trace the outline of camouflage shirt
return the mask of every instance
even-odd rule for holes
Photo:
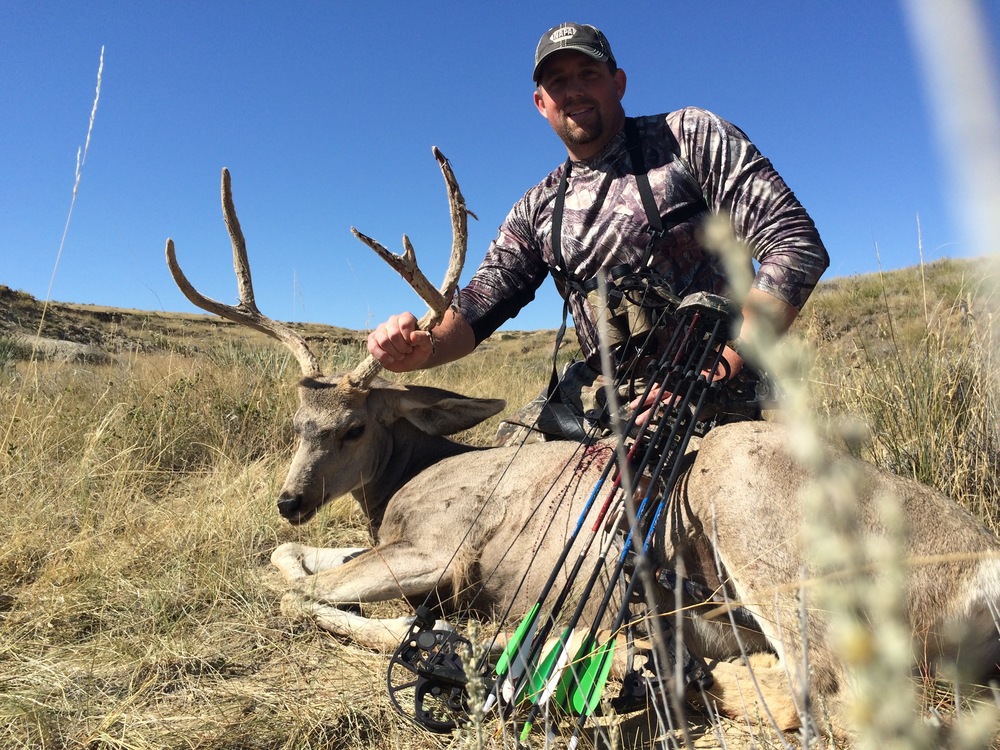
[[[758,266],[752,285],[800,309],[829,263],[828,256],[812,220],[771,164],[738,128],[704,109],[690,108],[635,119],[648,179],[666,232],[652,243],[651,268],[667,280],[679,296],[698,291],[727,294],[727,279],[719,259],[699,245],[699,226],[709,213],[729,216],[734,236],[746,244]],[[593,159],[572,163],[565,199],[561,247],[562,269],[558,269],[551,242],[552,214],[565,164],[557,168],[516,203],[500,228],[477,272],[460,294],[459,309],[471,325],[478,344],[531,300],[548,273],[552,273],[560,294],[567,299],[585,359],[596,367],[598,356],[595,315],[578,285],[623,264],[638,270],[651,237],[623,130]]]

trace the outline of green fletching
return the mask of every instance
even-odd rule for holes
[[[537,616],[540,609],[540,603],[536,603],[515,631],[512,637],[506,646],[496,664],[495,672],[498,677],[505,676],[512,666],[520,672],[524,671],[523,663],[527,657],[527,653],[530,648],[532,638],[528,636],[529,632],[533,635],[537,621]]]
[[[556,700],[567,710],[580,715],[591,715],[599,703],[612,666],[615,639],[611,638],[595,650],[596,642],[592,635],[588,635],[578,651],[577,656],[566,670],[555,696]]]
[[[519,741],[523,743],[527,738],[532,728],[532,722],[529,721],[525,723],[520,736]]]
[[[573,633],[573,629],[569,628],[564,630],[558,642],[548,652],[545,657],[531,673],[527,685],[527,694],[530,700],[536,703],[551,681],[553,677],[558,675],[564,667],[568,656],[566,646]]]

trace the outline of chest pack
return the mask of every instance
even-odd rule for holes
[[[580,416],[563,404],[560,394],[557,360],[558,352],[567,329],[570,296],[574,293],[586,298],[597,319],[607,321],[604,333],[618,365],[644,345],[657,324],[655,310],[668,306],[674,307],[679,300],[667,280],[655,278],[650,269],[654,260],[653,252],[655,243],[675,227],[706,211],[708,206],[703,200],[682,206],[661,216],[650,183],[637,123],[634,118],[626,118],[624,123],[625,145],[646,219],[648,240],[638,263],[634,266],[625,264],[609,269],[607,283],[602,290],[597,276],[580,280],[566,268],[562,245],[565,202],[573,161],[567,158],[558,186],[552,213],[551,245],[555,263],[551,273],[566,286],[561,324],[555,339],[552,370],[547,391],[547,405],[539,419],[539,427],[545,431],[580,441],[586,430]],[[664,132],[672,141],[670,152],[677,152],[676,142],[668,127]]]
[[[709,209],[704,200],[685,205],[661,215],[651,187],[638,128],[635,118],[626,118],[624,122],[625,146],[631,161],[631,173],[635,178],[640,198],[646,218],[648,240],[639,265],[629,270],[636,272],[646,269],[651,264],[654,243],[672,229]],[[553,206],[552,218],[551,243],[555,263],[552,271],[554,277],[566,283],[569,288],[586,294],[587,287],[594,284],[592,279],[578,279],[567,269],[562,248],[563,222],[566,195],[573,164],[571,159],[566,159]],[[663,135],[671,141],[669,150],[672,154],[679,149],[670,129],[666,128]]]

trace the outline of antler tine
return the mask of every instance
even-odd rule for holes
[[[436,146],[431,149],[442,172],[446,184],[453,234],[453,241],[449,265],[440,290],[434,287],[419,268],[412,244],[407,235],[403,236],[404,253],[400,255],[393,254],[376,240],[363,234],[351,226],[351,231],[356,237],[373,250],[405,279],[428,306],[429,310],[418,322],[419,330],[430,330],[440,323],[455,294],[465,259],[468,241],[468,215],[476,216],[467,207],[449,161]],[[350,377],[355,382],[366,385],[382,367],[369,355],[353,372]]]
[[[199,293],[188,280],[178,264],[172,239],[168,239],[166,245],[166,261],[174,281],[188,300],[197,307],[231,321],[257,330],[283,343],[294,355],[305,377],[318,377],[322,374],[317,360],[302,337],[290,328],[263,315],[256,306],[245,240],[236,214],[231,191],[231,180],[229,170],[224,168],[222,172],[222,205],[225,222],[232,242],[234,270],[237,278],[240,302],[234,306],[224,304]]]
[[[239,298],[243,306],[251,310],[257,311],[245,239],[236,212],[232,196],[230,171],[223,167],[221,181],[221,195],[224,220],[230,237],[233,251],[233,261],[234,269],[237,280]]]
[[[453,242],[449,265],[440,291],[446,305],[450,305],[458,286],[460,275],[464,266],[468,242],[468,216],[478,219],[467,207],[450,163],[436,146],[431,149],[439,165],[446,183],[453,234]],[[432,327],[440,322],[440,316],[429,326]],[[439,315],[443,315],[445,307]]]
[[[352,234],[374,251],[401,276],[402,276],[433,312],[440,309],[442,315],[448,304],[438,289],[430,282],[419,268],[416,259],[415,252],[407,235],[403,236],[404,253],[400,255],[394,254],[376,240],[351,227]]]

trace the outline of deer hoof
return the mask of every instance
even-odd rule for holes
[[[290,592],[283,595],[281,602],[280,608],[283,615],[292,619],[302,619],[309,616],[309,607],[304,596],[294,592]]]

